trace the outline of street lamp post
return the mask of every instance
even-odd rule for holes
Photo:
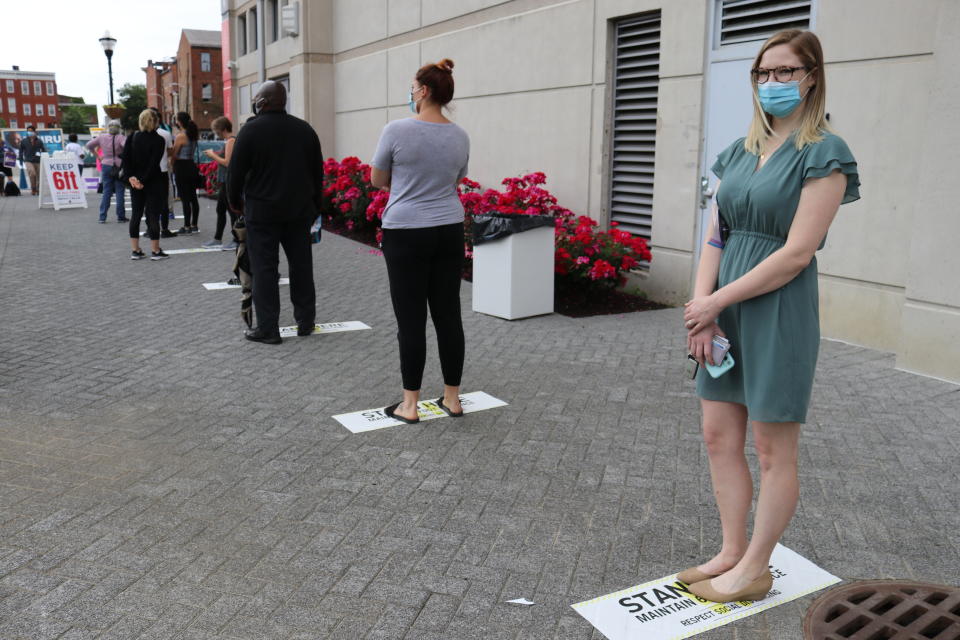
[[[116,43],[116,39],[110,36],[109,30],[107,30],[99,40],[103,48],[108,61],[108,70],[110,93],[110,104],[116,104],[114,100],[113,80],[112,75],[112,57]]]

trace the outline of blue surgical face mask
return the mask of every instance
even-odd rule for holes
[[[767,113],[775,117],[782,118],[791,114],[805,97],[800,95],[800,86],[801,81],[778,82],[771,80],[758,86],[758,98],[763,109]]]
[[[416,102],[414,98],[414,90],[410,90],[408,94],[408,105],[411,111],[415,114],[419,113]]]
[[[28,131],[27,134],[28,137],[32,137],[36,135],[35,132],[31,131]]]

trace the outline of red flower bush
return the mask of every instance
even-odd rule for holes
[[[578,216],[558,204],[556,197],[543,187],[547,178],[542,171],[502,180],[503,190],[484,189],[476,182],[464,177],[457,190],[465,211],[464,235],[465,277],[472,275],[473,244],[471,224],[474,216],[491,213],[514,215],[549,215],[555,220],[555,274],[565,280],[592,287],[613,287],[624,282],[624,273],[651,258],[646,241],[617,228],[617,223],[611,223],[611,229],[602,231],[597,221],[585,216]],[[370,180],[371,168],[355,157],[348,157],[339,162],[331,158],[324,162],[324,217],[333,227],[364,234],[368,241],[379,243],[382,238],[381,222],[390,192],[373,188]]]
[[[218,176],[218,164],[215,162],[204,162],[197,165],[200,174],[202,178],[202,187],[205,191],[207,195],[215,195],[219,189],[220,183]]]
[[[357,157],[348,157],[339,162],[329,157],[324,163],[324,194],[325,210],[321,212],[331,222],[341,222],[344,227],[350,230],[367,227],[370,220],[367,216],[367,210],[374,196],[382,192],[371,185],[371,166],[362,163]],[[376,226],[380,226],[378,218]]]

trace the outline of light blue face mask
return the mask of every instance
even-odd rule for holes
[[[776,82],[772,80],[758,85],[758,98],[763,109],[767,113],[775,117],[782,118],[791,114],[804,98],[800,94],[800,86],[801,81]]]
[[[410,90],[408,94],[408,105],[410,109],[414,114],[418,113],[416,102],[413,96],[414,92],[413,90]]]

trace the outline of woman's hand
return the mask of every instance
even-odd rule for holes
[[[208,157],[208,158],[215,159],[215,154],[213,150],[212,149],[208,149],[204,151],[204,155]]]
[[[138,190],[143,189],[144,185],[140,182],[138,178],[132,176],[129,180],[131,187]]]
[[[699,296],[685,303],[684,320],[684,325],[688,331],[688,335],[692,335],[699,332],[708,326],[714,324],[722,308],[718,302],[715,293],[707,296]]]
[[[689,334],[688,337],[688,352],[695,357],[702,367],[705,361],[711,365],[716,364],[712,360],[712,340],[715,335],[726,336],[722,329],[716,323],[712,323],[698,332]]]

